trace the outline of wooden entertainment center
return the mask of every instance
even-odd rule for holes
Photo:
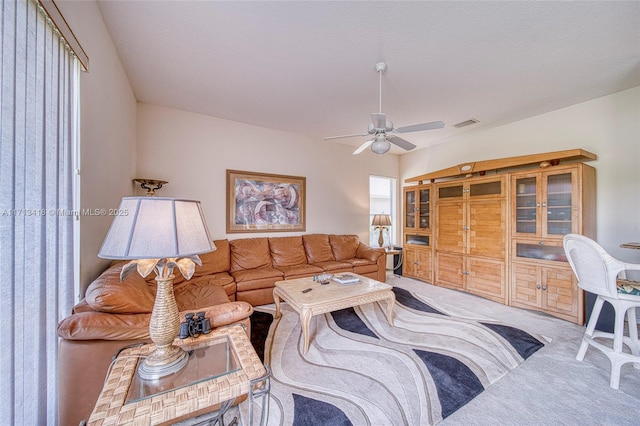
[[[576,233],[595,238],[596,188],[595,169],[583,162],[597,159],[596,155],[581,149],[563,151],[467,163],[408,179],[403,190],[404,217],[403,236],[404,263],[403,274],[436,285],[469,292],[507,305],[538,310],[578,324],[584,324],[584,294],[578,287],[563,250],[562,239],[565,234]]]

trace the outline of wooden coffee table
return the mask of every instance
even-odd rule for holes
[[[360,278],[360,282],[351,284],[342,284],[332,281],[328,284],[322,284],[313,281],[311,277],[280,281],[276,282],[273,294],[276,310],[276,318],[280,318],[280,300],[285,301],[299,314],[304,340],[304,354],[308,351],[310,342],[309,333],[309,327],[311,319],[314,315],[336,311],[342,309],[363,305],[368,303],[377,302],[385,312],[388,323],[393,326],[392,312],[395,301],[395,297],[391,285],[366,277],[350,273]],[[386,311],[380,302],[386,300]],[[308,287],[312,290],[303,293]]]

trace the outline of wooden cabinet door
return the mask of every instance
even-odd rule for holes
[[[404,276],[412,277],[416,277],[417,261],[417,249],[407,248],[405,245],[404,249],[403,272]]]
[[[562,169],[544,172],[530,173],[520,173],[512,176],[512,184],[514,195],[512,202],[513,227],[512,231],[515,237],[549,238],[561,238],[565,235],[572,232],[578,232],[580,196],[577,180],[578,171],[577,167],[566,167]]]
[[[432,276],[432,257],[431,250],[418,249],[416,252],[416,276],[421,279],[430,283],[433,283]]]
[[[429,186],[420,186],[417,191],[417,225],[419,230],[424,231],[429,231],[431,226],[431,220],[430,216],[431,212],[431,202],[430,204],[431,197],[430,195],[431,191]]]
[[[579,193],[577,189],[576,180],[577,169],[572,169],[550,172],[546,172],[542,174],[542,211],[541,215],[542,221],[542,238],[561,238],[565,235],[573,232],[577,232],[579,201]]]
[[[468,239],[467,252],[469,255],[489,257],[499,259],[504,259],[506,252],[506,200],[498,199],[492,200],[481,200],[469,202],[468,209]]]
[[[441,202],[437,204],[437,213],[436,250],[464,254],[466,245],[466,230],[465,203],[460,201],[446,202]]]
[[[507,302],[507,289],[505,267],[505,263],[503,260],[479,258],[469,256],[466,262],[466,269],[463,273],[466,277],[466,290],[470,292],[503,304]]]
[[[567,268],[541,267],[542,301],[542,308],[551,313],[560,314],[561,317],[575,322],[578,315],[578,305],[580,298],[578,294],[579,290],[576,283],[571,269]]]
[[[513,219],[512,224],[512,232],[514,236],[535,238],[541,236],[541,211],[542,201],[541,177],[540,173],[520,173],[511,177],[512,181],[511,214]]]
[[[542,303],[541,298],[540,269],[537,265],[529,263],[512,262],[511,273],[512,277],[511,282],[511,304],[515,306],[525,307],[540,308]]]
[[[537,265],[530,263],[512,262],[511,305],[515,306],[535,308],[564,319],[579,324],[584,323],[583,300],[583,296],[581,291],[578,287],[570,267],[559,266],[555,267]]]
[[[465,275],[462,273],[465,271],[464,258],[462,255],[443,253],[436,253],[436,277],[435,282],[437,285],[461,290],[464,290]]]
[[[404,275],[418,278],[425,281],[432,282],[432,262],[431,249],[411,248],[405,248],[404,252],[403,273]]]
[[[407,230],[414,230],[416,227],[416,196],[417,190],[414,188],[404,188],[404,228]]]

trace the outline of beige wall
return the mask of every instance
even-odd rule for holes
[[[322,141],[314,141],[299,135],[257,127],[212,117],[154,105],[139,103],[138,108],[138,163],[137,174],[142,177],[166,180],[170,183],[157,192],[158,196],[182,197],[200,200],[213,238],[238,238],[260,236],[297,235],[293,233],[226,234],[226,169],[280,174],[306,177],[306,211],[307,233],[356,233],[364,241],[368,241],[369,221],[369,174],[397,177],[399,173],[399,161],[396,155],[377,156],[370,151],[354,157],[351,153],[355,147]]]
[[[110,36],[105,26],[96,2],[91,1],[57,1],[57,5],[82,45],[90,60],[89,72],[81,74],[81,192],[80,197],[81,209],[117,208],[122,196],[131,195],[136,159],[135,129],[137,103]],[[107,261],[98,258],[97,254],[113,218],[106,216],[86,216],[80,215],[80,245],[79,296],[84,295],[85,287],[106,267]]]
[[[232,169],[303,176],[307,177],[307,232],[356,233],[365,240],[368,232],[368,178],[370,174],[399,177],[400,186],[403,179],[464,162],[580,147],[596,153],[600,159],[592,163],[598,170],[598,240],[614,255],[630,261],[640,261],[640,253],[618,248],[621,241],[640,241],[640,101],[640,88],[636,88],[489,130],[474,129],[445,143],[398,157],[394,155],[376,156],[368,152],[356,157],[351,155],[352,147],[191,113],[147,104],[137,104],[96,2],[58,1],[59,7],[90,57],[90,72],[81,76],[82,103],[81,150],[82,173],[81,208],[117,208],[120,198],[134,193],[131,181],[134,177],[160,178],[171,182],[158,195],[194,198],[202,201],[212,235],[216,238],[290,234],[225,234],[225,170]],[[104,268],[106,262],[96,256],[111,221],[109,217],[81,216],[81,290]]]
[[[628,261],[640,262],[640,251],[619,248],[620,243],[630,241],[640,241],[640,86],[628,90],[488,130],[472,130],[445,143],[403,155],[400,159],[401,180],[465,162],[577,148],[583,148],[598,155],[598,160],[588,163],[597,169],[597,239],[612,255]]]

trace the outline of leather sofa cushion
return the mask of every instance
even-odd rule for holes
[[[196,284],[201,287],[208,286],[217,286],[224,289],[230,301],[235,301],[236,283],[231,275],[227,272],[220,272],[212,275],[197,277],[193,277],[190,281],[186,281],[174,287],[176,294],[179,288],[184,285]]]
[[[148,328],[151,314],[114,314],[99,312],[84,312],[67,317],[59,323],[57,331],[59,336],[68,340],[136,340],[149,339]],[[217,305],[205,307],[199,310],[205,312],[205,316],[210,319],[212,328],[231,324],[249,317],[253,311],[253,307],[245,302],[230,302]],[[180,311],[180,322],[185,322],[185,314],[194,310]]]
[[[231,252],[231,264],[230,271],[233,272],[244,270],[250,270],[258,268],[271,267],[272,265],[268,239],[266,237],[262,238],[252,238],[233,240],[229,241]]]
[[[306,235],[303,235],[303,241],[309,264],[316,264],[320,262],[332,261],[336,261],[329,241],[329,236],[326,234],[310,234]]]
[[[378,270],[378,265],[375,263],[368,263],[370,264],[360,265],[354,265],[353,271],[357,274],[364,275],[362,274],[376,273]]]
[[[275,267],[307,264],[307,258],[302,238],[301,236],[293,236],[289,237],[275,237],[269,238],[269,246],[273,263]]]
[[[72,314],[74,314],[82,312],[93,311],[93,310],[90,306],[86,301],[87,300],[83,298],[81,301],[72,308]]]
[[[192,310],[197,310],[206,307],[229,302],[228,296],[222,287],[215,285],[206,285],[206,283],[189,281],[187,285],[184,285],[179,288],[174,289],[175,298],[179,311]]]
[[[317,275],[322,274],[324,270],[321,267],[305,264],[302,265],[278,266],[277,269],[283,272],[285,279],[289,277],[300,276],[304,276]]]
[[[196,265],[194,277],[198,277],[215,274],[223,272],[228,272],[230,268],[230,252],[229,241],[225,239],[221,240],[214,240],[213,242],[217,250],[199,255],[202,262],[201,266]]]
[[[356,258],[352,258],[354,259],[346,259],[342,261],[350,263],[353,267],[369,265],[374,265],[375,267],[378,263],[369,260]]]
[[[96,279],[89,286],[85,294],[85,299],[87,303],[93,310],[106,313],[130,314],[143,313],[150,313],[153,308],[155,297],[155,286],[151,285],[136,272],[130,273],[124,281],[120,282],[120,274],[125,262],[121,262],[112,266],[106,270]]]
[[[341,261],[343,260],[355,258],[357,251],[359,243],[359,237],[356,235],[330,235],[329,238],[330,243],[335,259]]]
[[[313,264],[313,265],[321,268],[325,271],[329,272],[338,271],[342,272],[345,271],[352,271],[352,267],[351,263],[341,261],[329,260],[331,261],[318,262]]]
[[[241,270],[232,272],[233,277],[238,284],[245,281],[258,280],[268,278],[283,278],[283,272],[274,268],[270,267],[264,267],[255,269]]]

